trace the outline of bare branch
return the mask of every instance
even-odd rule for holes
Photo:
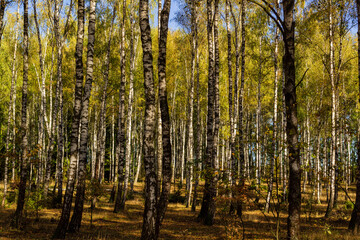
[[[249,2],[251,2],[257,5],[262,8],[269,17],[273,19],[279,29],[284,36],[284,24],[282,20],[280,19],[278,14],[276,12],[276,16],[273,16],[269,10],[268,11],[267,7],[259,3],[255,0],[249,0]],[[261,0],[263,1],[265,0]]]

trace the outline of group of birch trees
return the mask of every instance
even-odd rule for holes
[[[334,0],[304,2],[253,0],[249,1],[209,0],[178,1],[179,9],[170,20],[171,1],[51,0],[0,0],[1,75],[2,81],[0,102],[1,108],[1,177],[4,181],[2,206],[6,206],[10,183],[17,186],[17,207],[12,225],[21,227],[25,202],[31,192],[37,192],[49,207],[63,207],[54,238],[64,238],[67,232],[76,232],[80,229],[87,188],[108,183],[112,185],[110,201],[114,202],[115,214],[125,208],[128,195],[134,193],[134,184],[144,181],[145,201],[142,232],[142,239],[157,239],[166,211],[171,189],[184,191],[186,207],[194,211],[201,204],[197,219],[207,225],[214,224],[218,194],[230,195],[229,212],[243,215],[244,196],[253,188],[256,194],[265,201],[264,210],[279,209],[277,204],[288,204],[288,239],[298,239],[300,230],[301,194],[306,192],[316,204],[326,201],[328,206],[324,216],[329,217],[337,203],[348,200],[349,187],[356,182],[357,186],[355,205],[349,228],[358,231],[360,220],[360,159],[358,100],[358,55],[354,27],[359,21],[359,1]],[[177,29],[169,30],[171,21],[176,23]],[[97,198],[93,196],[90,206],[95,207]],[[339,192],[345,192],[346,199],[339,199]],[[76,205],[71,216],[73,199]]]

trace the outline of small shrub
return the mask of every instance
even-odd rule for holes
[[[354,205],[351,201],[347,200],[344,204],[344,208],[347,210],[353,210],[354,209]]]

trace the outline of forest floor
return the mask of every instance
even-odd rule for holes
[[[200,207],[199,205],[194,213],[182,203],[170,203],[161,230],[160,239],[204,239],[208,240],[217,239],[276,239],[277,225],[279,230],[278,240],[286,238],[287,205],[281,205],[279,215],[273,210],[268,213],[263,212],[264,201],[261,197],[258,203],[256,203],[254,194],[249,194],[245,201],[242,220],[234,216],[229,216],[227,207],[223,200],[219,199],[215,223],[213,226],[205,226],[195,221]],[[143,183],[135,184],[133,198],[127,201],[125,210],[119,213],[113,213],[113,203],[108,203],[112,185],[105,185],[105,194],[98,202],[93,214],[91,223],[91,212],[88,200],[84,209],[82,225],[80,232],[75,234],[68,234],[66,239],[139,239],[141,234],[144,200],[142,195]],[[326,195],[323,193],[322,204],[314,204],[310,199],[312,186],[307,186],[309,192],[302,194],[301,239],[359,239],[359,237],[352,236],[347,227],[351,212],[350,202],[345,200],[344,192],[339,192],[338,203],[330,218],[324,219],[326,208]],[[27,204],[26,217],[26,223],[21,230],[10,228],[9,223],[16,207],[16,203],[8,204],[5,209],[0,209],[0,239],[50,239],[55,229],[61,214],[61,209],[38,209],[38,218],[33,203]],[[354,202],[355,199],[355,186],[350,186],[349,195]],[[266,193],[264,189],[262,193],[264,197]],[[2,194],[2,184],[0,188]]]

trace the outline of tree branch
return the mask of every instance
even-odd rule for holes
[[[309,68],[307,68],[307,69],[304,73],[301,79],[296,86],[295,89],[299,86],[304,79],[307,72],[308,72]]]
[[[280,31],[281,31],[282,35],[284,35],[284,25],[281,19],[278,18],[278,14],[276,14],[275,18],[266,7],[254,0],[249,0],[249,2],[251,2],[257,5],[262,8],[269,17],[273,19]],[[261,0],[263,1],[265,0]]]

